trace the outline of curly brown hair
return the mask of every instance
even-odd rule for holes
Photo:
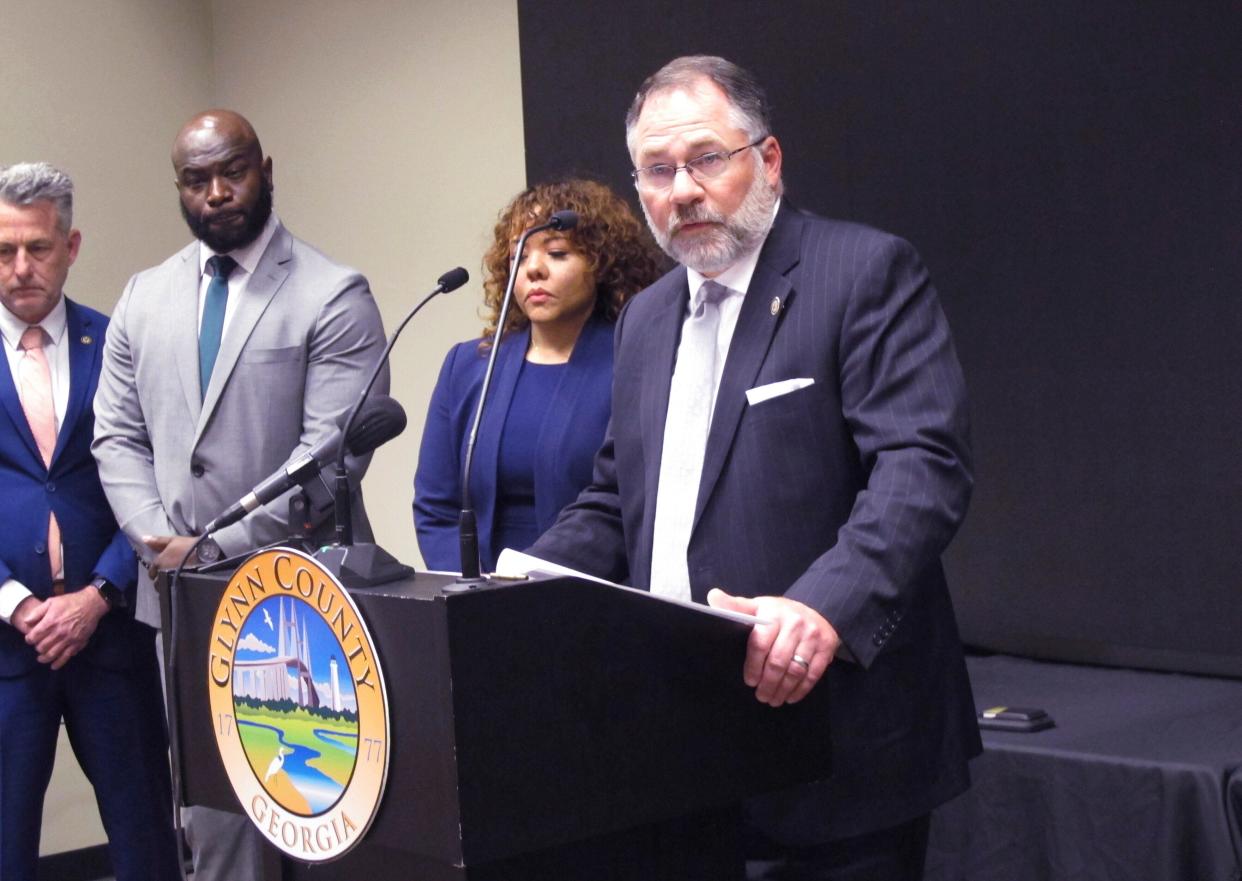
[[[585,256],[596,283],[595,314],[615,321],[625,301],[655,281],[664,271],[665,259],[652,240],[650,234],[625,201],[604,184],[585,179],[568,179],[534,186],[516,196],[500,213],[494,229],[494,239],[484,256],[484,318],[483,345],[488,345],[495,334],[501,304],[509,278],[511,245],[525,228],[547,221],[553,212],[567,209],[575,211],[579,218],[577,226],[565,234],[571,245]],[[515,304],[507,312],[505,334],[525,327],[530,321]]]

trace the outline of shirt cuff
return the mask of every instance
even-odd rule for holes
[[[0,619],[6,624],[11,624],[11,618],[18,606],[24,599],[34,595],[27,587],[15,579],[7,579],[0,587]]]

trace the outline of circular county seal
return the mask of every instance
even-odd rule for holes
[[[311,557],[290,549],[271,549],[252,556],[233,575],[218,606],[211,637],[208,664],[209,700],[220,757],[243,810],[271,843],[288,855],[309,863],[339,858],[362,840],[380,805],[387,775],[389,734],[386,688],[373,643],[355,604],[333,575]]]

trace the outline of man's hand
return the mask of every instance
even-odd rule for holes
[[[755,689],[757,700],[774,707],[800,701],[815,687],[840,648],[841,640],[833,626],[819,613],[802,603],[778,596],[748,598],[734,597],[719,589],[712,589],[706,598],[710,606],[749,614],[768,622],[754,626],[749,638],[744,670],[744,682]],[[794,660],[800,658],[805,664]]]
[[[24,598],[15,609],[10,618],[10,624],[20,632],[24,637],[42,615],[41,609],[46,604],[32,595]]]
[[[58,670],[84,647],[94,632],[100,619],[109,609],[108,604],[93,586],[47,599],[30,615],[25,641],[36,649],[40,663],[50,664],[52,669]],[[18,606],[20,612],[27,601]]]
[[[196,540],[196,537],[180,536],[143,536],[143,543],[158,556],[146,566],[148,573],[153,581],[161,569],[175,569],[181,562],[183,557]],[[195,566],[198,562],[196,555],[192,555],[186,562],[186,566]]]

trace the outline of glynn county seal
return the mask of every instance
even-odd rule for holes
[[[212,629],[207,674],[215,739],[228,777],[244,811],[272,844],[288,855],[309,863],[339,858],[362,840],[381,802],[388,769],[389,717],[383,677],[370,635],[352,599],[331,574],[312,558],[289,549],[272,549],[253,555],[234,573],[219,604]]]

